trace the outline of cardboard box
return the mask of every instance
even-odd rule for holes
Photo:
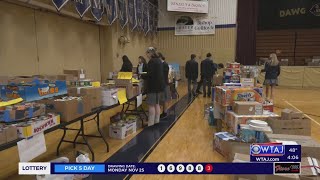
[[[124,139],[128,136],[136,132],[136,121],[132,121],[134,122],[126,123],[125,123],[121,126],[116,125],[112,124],[109,127],[109,136],[113,138],[120,139]]]
[[[233,162],[250,162],[250,155],[246,154],[236,153],[234,157],[234,158]]]
[[[232,62],[233,63],[228,62],[227,64],[226,62],[226,68],[239,69],[240,67],[240,63]]]
[[[217,74],[213,76],[213,86],[219,86],[223,84],[223,76],[218,74]]]
[[[278,114],[272,113],[260,115],[238,115],[231,111],[228,111],[226,116],[227,122],[227,124],[230,128],[232,133],[238,134],[239,132],[240,126],[238,125],[243,124],[248,124],[246,123],[250,120],[259,120],[266,121],[270,118],[279,118]]]
[[[62,122],[68,122],[80,117],[90,112],[91,112],[91,106],[92,108],[91,102],[89,97],[85,96],[80,98],[69,100],[62,100],[64,101],[58,100],[47,100],[46,105],[47,103],[47,111],[49,112],[58,113],[60,116]]]
[[[232,111],[233,107],[231,106],[223,106],[220,104],[216,102],[214,102],[214,117],[217,119],[221,119],[226,120],[226,115],[228,111]]]
[[[302,114],[304,113],[296,111],[289,109],[284,109],[281,113],[281,119],[286,120],[298,119],[302,119],[304,115]]]
[[[6,134],[4,129],[0,128],[0,145],[3,144],[5,144],[7,142],[6,139]]]
[[[320,179],[320,169],[319,169],[315,167],[319,167],[320,163],[320,161],[318,159],[310,157],[302,157],[301,162],[301,166],[304,168],[301,168],[301,172],[300,177],[302,177],[306,179],[310,178],[311,179]]]
[[[228,106],[232,105],[234,101],[256,101],[261,103],[263,102],[263,98],[262,96],[263,92],[263,88],[245,88],[233,87],[217,86],[215,90],[216,91],[215,100],[217,102],[221,104],[221,105]]]
[[[266,134],[267,136],[267,141],[269,142],[273,142],[292,141],[297,142],[297,144],[300,144],[302,148],[302,157],[311,157],[315,158],[320,159],[320,144],[311,137],[309,136],[294,135],[278,134]]]
[[[118,104],[118,93],[117,95],[118,89],[102,89],[101,94],[102,92],[102,105],[105,106],[111,106],[117,104]]]
[[[18,127],[11,125],[13,126],[6,126],[4,130],[5,130],[6,138],[6,142],[10,142],[15,140],[18,139],[17,128]]]
[[[262,115],[263,113],[263,105],[261,103],[255,102],[244,102],[238,101],[240,102],[234,102],[234,107],[233,109],[236,114],[241,115]]]
[[[72,79],[77,80],[83,79],[87,78],[85,76],[85,70],[83,70],[83,74],[82,75],[81,70],[65,70],[64,69],[63,74],[68,74],[73,76],[74,78]]]
[[[31,122],[32,123],[21,123],[17,125],[16,134],[18,133],[19,138],[27,138],[35,135],[45,131],[46,130],[51,128],[60,124],[60,115],[52,114],[49,113],[46,119],[40,120],[36,119],[32,119]]]
[[[71,87],[73,88],[68,88],[68,94],[71,96],[85,96],[89,97],[89,98],[91,102],[91,109],[99,107],[103,106],[102,105],[102,93],[101,95],[102,88],[100,87]]]
[[[283,120],[275,119],[268,119],[268,123],[272,129],[275,134],[285,134],[298,135],[311,136],[311,120],[307,118],[302,118],[304,119]]]
[[[240,139],[233,135],[227,132],[219,132],[214,134],[214,150],[215,150],[225,157],[226,157],[230,154],[228,154],[229,150],[229,142],[227,141],[240,141]]]
[[[240,83],[241,83],[243,87],[254,87],[255,85],[255,79],[253,78],[242,78],[240,79]]]
[[[240,125],[240,137],[244,142],[251,143],[263,143],[265,142],[267,138],[265,134],[268,133],[272,133],[272,129],[269,126],[265,128],[262,130],[256,130],[252,129],[249,125],[245,124],[241,124],[243,125]]]
[[[21,120],[25,120],[25,119],[43,115],[45,115],[45,112],[46,108],[44,104],[34,103],[25,103],[23,104],[17,104],[6,108],[2,110],[0,110],[0,121],[7,122],[17,121]]]

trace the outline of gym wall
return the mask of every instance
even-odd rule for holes
[[[185,65],[185,62],[189,59],[191,54],[194,53],[201,57],[199,59],[204,59],[207,53],[212,52],[215,62],[222,63],[235,60],[236,36],[236,22],[237,0],[209,0],[209,10],[208,17],[216,17],[216,30],[214,35],[182,36],[175,36],[175,32],[174,28],[175,24],[173,16],[182,14],[184,13],[167,12],[167,6],[166,1],[160,1],[160,9],[163,14],[159,14],[159,24],[158,45],[159,49],[164,53],[169,62],[176,62]]]

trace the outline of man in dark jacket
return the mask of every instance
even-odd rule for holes
[[[196,96],[197,81],[198,77],[198,62],[196,62],[196,55],[194,54],[191,55],[191,60],[189,60],[186,62],[186,66],[185,75],[188,80],[188,94],[190,97],[192,93],[193,96]],[[193,87],[192,86],[192,91],[191,88],[191,83]]]
[[[212,81],[213,76],[217,70],[217,65],[214,63],[213,62],[211,53],[208,53],[206,57],[207,57],[206,59],[201,62],[201,74],[203,81],[203,97],[209,96],[208,97],[212,96],[211,95],[211,91]]]

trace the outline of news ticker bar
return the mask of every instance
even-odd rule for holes
[[[48,174],[263,174],[270,175],[278,172],[277,169],[282,169],[278,167],[285,165],[287,167],[294,167],[296,171],[288,172],[290,174],[297,173],[297,167],[300,174],[300,163],[19,163],[19,174],[27,174],[31,175]]]

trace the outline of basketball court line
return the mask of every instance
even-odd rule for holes
[[[303,111],[302,111],[289,102],[285,100],[283,101],[298,111],[303,113]],[[320,126],[320,123],[315,120],[309,116],[305,114],[304,115],[310,119],[315,123]]]

